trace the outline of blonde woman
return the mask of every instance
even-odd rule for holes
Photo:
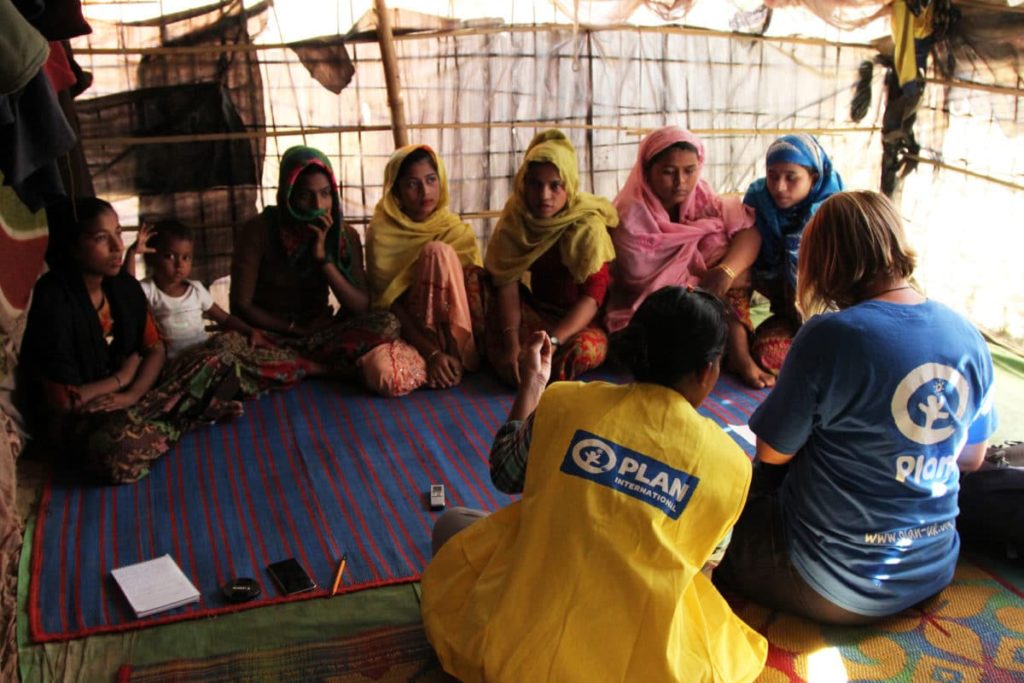
[[[952,579],[960,544],[955,527],[959,472],[978,468],[997,420],[991,408],[992,362],[982,336],[966,319],[940,303],[926,298],[910,282],[916,258],[906,243],[898,214],[887,198],[874,192],[843,192],[826,200],[804,230],[798,258],[797,304],[805,315],[827,310],[805,322],[793,342],[772,392],[751,418],[750,426],[757,435],[757,462],[751,494],[715,579],[757,602],[825,623],[863,624],[897,613],[941,591]]]

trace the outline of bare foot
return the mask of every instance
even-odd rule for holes
[[[772,387],[775,383],[775,376],[771,373],[762,369],[756,362],[751,359],[746,363],[734,361],[730,361],[728,365],[728,370],[739,377],[746,384],[752,388],[759,389]]]

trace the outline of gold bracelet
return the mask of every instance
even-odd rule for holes
[[[736,273],[724,263],[719,263],[715,268],[723,270],[730,279],[736,279]]]
[[[442,353],[442,349],[436,349],[431,353],[427,359],[427,363],[428,363],[437,355]]]

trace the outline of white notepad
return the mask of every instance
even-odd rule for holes
[[[200,597],[200,593],[169,554],[151,560],[118,568],[112,570],[112,574],[132,607],[137,617],[140,618],[198,601]]]

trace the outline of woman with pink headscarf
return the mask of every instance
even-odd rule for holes
[[[640,304],[654,291],[668,285],[699,286],[726,300],[741,299],[748,278],[746,272],[757,256],[761,239],[754,225],[754,213],[737,197],[719,197],[700,176],[705,157],[704,145],[696,135],[674,126],[667,126],[650,133],[640,144],[637,160],[614,203],[620,215],[620,227],[611,233],[616,252],[612,284],[605,322],[608,329],[613,332],[625,327]],[[731,316],[729,336],[729,368],[751,386],[759,388],[774,384],[774,376],[760,369],[747,352],[744,358],[732,352],[734,340],[748,333],[749,321]],[[734,311],[748,311],[747,307],[732,306]]]

